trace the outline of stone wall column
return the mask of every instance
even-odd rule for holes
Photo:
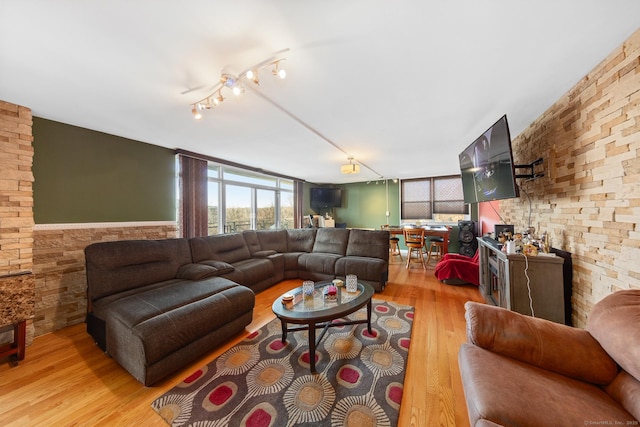
[[[33,157],[32,114],[30,109],[0,100],[0,286],[0,344],[11,341],[13,332],[11,326],[18,321],[33,318],[35,314],[35,281],[32,273],[33,263],[33,175],[32,171]],[[33,326],[31,320],[27,328],[28,333],[27,342],[30,343],[33,337]]]

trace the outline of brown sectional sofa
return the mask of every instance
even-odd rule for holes
[[[322,228],[308,229],[250,231],[188,239],[140,240],[95,243],[85,248],[88,299],[87,330],[99,346],[142,383],[149,386],[242,331],[252,320],[255,294],[285,279],[327,280],[353,273],[379,291],[384,289],[388,275],[389,234],[385,231],[354,230]]]
[[[459,363],[471,426],[545,426],[640,425],[640,290],[625,290],[611,294],[595,305],[589,316],[586,330],[529,317],[497,307],[470,302],[465,304],[466,312],[468,343],[463,344],[459,353]]]

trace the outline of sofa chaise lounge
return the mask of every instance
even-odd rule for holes
[[[384,289],[388,275],[389,234],[385,231],[334,229],[307,229],[251,231],[187,239],[137,240],[93,243],[85,248],[87,280],[87,330],[99,346],[144,385],[150,385],[192,361],[239,333],[252,321],[255,293],[286,279],[327,280],[353,273],[379,291]]]

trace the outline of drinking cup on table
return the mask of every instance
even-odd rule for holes
[[[346,276],[346,288],[347,292],[356,292],[357,290],[357,276],[353,274],[350,274]]]
[[[314,290],[315,286],[313,281],[303,281],[302,288],[304,298],[307,299],[313,298]]]

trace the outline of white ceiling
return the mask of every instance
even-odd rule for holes
[[[514,138],[640,26],[640,0],[468,0],[446,1],[420,0],[271,0],[191,0],[187,2],[160,0],[73,1],[69,0],[0,0],[0,100],[27,106],[37,116],[154,144],[196,152],[318,183],[346,183],[388,178],[408,178],[459,173],[457,154],[506,112]],[[196,122],[191,113],[191,104],[208,95],[223,68],[241,71],[288,47],[285,81],[263,76],[258,90],[281,109],[250,91],[238,98],[231,98]],[[347,152],[365,165],[358,175],[341,175],[338,168],[347,161]]]

